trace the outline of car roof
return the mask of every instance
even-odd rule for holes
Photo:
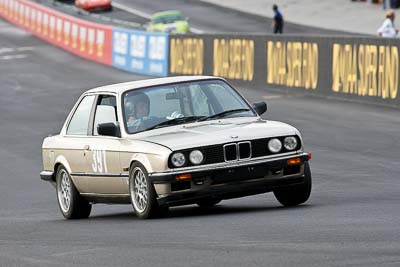
[[[182,13],[180,11],[176,10],[167,10],[169,11],[164,11],[155,13],[152,15],[152,19],[154,19],[158,17],[166,16],[177,15],[182,15]]]
[[[172,77],[156,78],[150,79],[140,80],[121,83],[107,85],[91,89],[84,93],[95,93],[102,92],[115,93],[120,94],[128,90],[140,89],[146,87],[156,86],[176,83],[185,82],[197,81],[202,80],[211,80],[215,79],[224,80],[223,78],[211,76],[176,76]]]

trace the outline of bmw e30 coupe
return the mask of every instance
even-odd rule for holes
[[[269,192],[273,192],[279,202],[287,207],[307,202],[311,192],[311,175],[309,163],[312,154],[304,152],[302,139],[298,130],[285,123],[263,119],[259,116],[267,110],[266,102],[250,104],[225,80],[217,77],[199,76],[181,76],[129,82],[94,88],[83,93],[68,116],[59,134],[45,138],[42,146],[43,170],[40,174],[42,180],[51,182],[56,188],[58,204],[62,214],[66,219],[88,218],[93,203],[120,203],[131,204],[137,216],[142,219],[165,215],[169,207],[190,204],[208,207],[215,205],[222,200]]]

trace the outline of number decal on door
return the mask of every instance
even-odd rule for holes
[[[98,173],[108,173],[107,167],[106,156],[106,151],[101,149],[92,149],[93,161],[92,166],[93,172]]]

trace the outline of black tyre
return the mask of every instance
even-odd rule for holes
[[[92,206],[87,200],[82,197],[76,188],[67,170],[62,166],[60,166],[57,171],[56,178],[56,189],[58,202],[60,210],[63,216],[67,219],[75,219],[88,218],[90,214]]]
[[[304,168],[305,180],[303,184],[288,187],[280,189],[274,191],[274,195],[281,204],[285,206],[293,206],[301,204],[305,202],[309,199],[311,193],[312,185],[312,181],[310,167],[308,162],[305,162]]]
[[[165,216],[168,211],[168,207],[160,207],[158,204],[156,199],[157,197],[154,187],[149,178],[147,172],[145,168],[141,163],[136,162],[131,165],[129,180],[129,188],[131,200],[134,210],[139,219],[143,219],[154,218],[158,217]]]
[[[210,197],[208,198],[202,199],[195,203],[200,207],[203,208],[208,208],[216,205],[222,201],[220,198],[214,198]]]

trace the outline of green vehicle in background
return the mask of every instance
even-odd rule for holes
[[[181,12],[176,10],[172,10],[170,11],[165,11],[156,13],[152,15],[150,24],[147,26],[146,30],[150,32],[163,32],[181,34],[190,33],[190,27],[188,22],[186,18],[184,18]]]

